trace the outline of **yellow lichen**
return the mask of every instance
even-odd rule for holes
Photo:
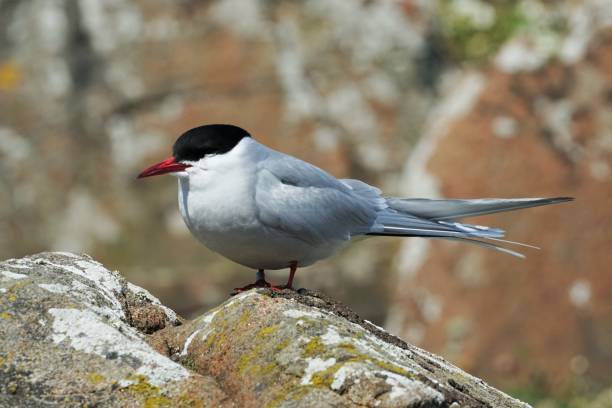
[[[272,372],[276,369],[277,365],[277,363],[275,362],[271,362],[263,366],[258,370],[258,374],[260,375],[264,375],[268,374]]]
[[[289,383],[291,388],[286,389],[282,388],[275,393],[271,400],[266,403],[265,408],[275,408],[283,405],[283,402],[290,400],[295,401],[299,401],[305,395],[314,388],[311,386],[293,387],[294,383]]]
[[[280,326],[278,324],[271,326],[262,328],[257,334],[257,337],[261,337],[263,338],[268,336],[274,333],[278,330]]]
[[[155,408],[168,407],[172,406],[170,400],[162,395],[158,395],[160,396],[154,396],[146,398],[144,402],[144,407],[147,408]]]
[[[10,313],[6,312],[1,312],[0,314],[0,318],[3,319],[8,319],[12,318],[12,315]]]
[[[209,344],[216,346],[214,347],[218,348],[224,347],[224,345],[226,341],[226,335],[224,331],[222,331],[216,335],[213,342]]]
[[[9,302],[13,303],[17,301],[17,296],[15,292],[28,284],[27,280],[24,282],[19,282],[9,287],[4,296],[0,297],[0,302],[4,303],[8,301]]]
[[[126,380],[134,383],[128,386],[127,389],[128,391],[139,392],[144,392],[156,387],[148,383],[148,378],[145,376],[140,374],[138,375],[130,375]]]
[[[144,408],[152,408],[171,407],[171,401],[161,393],[161,390],[157,387],[149,383],[146,377],[142,375],[137,375],[127,378],[137,382],[127,387],[127,391],[142,398]]]
[[[106,379],[104,376],[98,373],[90,373],[88,377],[90,382],[94,384],[98,384],[105,381]]]
[[[269,362],[264,358],[262,361],[262,357],[268,356],[272,358],[273,352],[270,350],[272,345],[267,342],[263,341],[255,344],[252,349],[242,355],[238,361],[237,368],[240,374],[249,373],[247,374],[259,376],[270,374],[271,372],[275,371],[278,366],[275,360]],[[268,350],[264,350],[265,347]]]
[[[243,354],[240,358],[238,362],[238,370],[241,375],[247,372],[254,372],[259,368],[259,364],[253,362],[256,360],[263,354],[261,353],[262,345],[260,344],[253,347],[250,352]]]
[[[318,335],[309,340],[309,342],[304,345],[303,350],[303,356],[308,356],[319,355],[325,352],[326,350],[325,346]]]
[[[311,382],[315,387],[330,387],[334,379],[336,373],[345,363],[337,363],[321,371],[316,373],[312,375]]]
[[[207,348],[211,347],[213,343],[215,343],[217,336],[218,336],[216,332],[212,331],[214,332],[209,333],[204,344]]]
[[[282,405],[282,403],[289,400],[296,401],[302,399],[304,395],[316,388],[330,388],[339,369],[349,363],[355,363],[370,362],[385,370],[410,378],[414,378],[414,374],[401,367],[386,361],[375,359],[365,354],[357,353],[349,358],[341,362],[336,363],[324,370],[314,373],[311,378],[311,382],[309,385],[296,387],[295,383],[292,382],[288,384],[290,388],[289,391],[287,388],[279,390],[269,403],[265,406],[272,407],[276,407]],[[349,343],[341,343],[339,347],[353,353],[357,350],[355,346]],[[320,343],[320,338],[316,337],[311,340],[310,350],[314,350],[318,348],[315,344]]]
[[[412,378],[416,375],[412,373],[403,368],[391,363],[381,360],[375,359],[371,360],[378,366],[388,371],[401,375],[405,377]]]
[[[356,346],[350,343],[344,342],[339,344],[338,343],[338,347],[352,353],[358,352]]]
[[[250,310],[246,309],[241,315],[239,319],[238,324],[245,324],[249,322],[250,320],[251,314]]]
[[[276,350],[279,351],[280,351],[286,348],[291,342],[291,340],[290,339],[286,339],[284,340],[276,346]]]

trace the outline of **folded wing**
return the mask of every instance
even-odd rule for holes
[[[521,254],[482,240],[515,243],[503,240],[504,230],[459,222],[458,218],[520,209],[569,201],[569,197],[545,198],[450,200],[416,199],[383,197],[380,190],[358,180],[345,179],[339,180],[313,165],[277,152],[272,152],[257,170],[256,202],[260,220],[266,226],[283,232],[288,235],[315,245],[335,240],[345,240],[358,235],[412,236],[458,240],[494,249],[517,256]]]
[[[356,195],[351,187],[313,165],[289,156],[278,154],[263,161],[257,171],[257,181],[255,200],[261,224],[313,245],[318,245],[340,240],[348,240],[353,236],[367,233],[376,219],[378,207],[386,206],[385,200],[380,197]]]
[[[508,199],[465,199],[461,200],[457,199],[440,200],[416,198],[415,199],[399,198],[388,198],[387,201],[390,207],[404,213],[407,213],[432,220],[448,220],[471,216],[488,214],[521,209],[564,202],[573,200],[573,198],[567,197],[557,197],[553,198],[530,198]]]

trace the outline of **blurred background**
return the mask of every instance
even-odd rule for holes
[[[378,238],[359,242],[332,259],[298,271],[297,285],[322,290],[342,300],[363,316],[407,340],[448,359],[505,391],[541,407],[612,407],[612,173],[612,2],[608,0],[563,1],[403,0],[320,0],[298,1],[251,0],[165,1],[123,0],[0,0],[0,254],[2,259],[48,250],[86,252],[146,288],[187,318],[225,300],[232,287],[252,282],[254,273],[206,250],[186,231],[177,209],[174,178],[135,179],[141,169],[169,155],[173,141],[185,130],[204,123],[232,123],[248,129],[259,141],[322,167],[338,177],[358,178],[381,187],[388,195],[461,198],[575,195],[575,203],[478,218],[473,221],[505,228],[510,239],[542,246],[542,251],[526,250],[526,261],[464,244],[413,239]],[[286,270],[270,274],[274,283],[286,280]]]

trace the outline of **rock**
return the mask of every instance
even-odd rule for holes
[[[276,406],[485,407],[522,407],[526,406],[434,355],[404,342],[361,318],[341,304],[319,293],[263,290],[250,291],[230,299],[211,311],[191,321],[183,321],[146,291],[125,281],[117,272],[111,272],[89,257],[63,253],[44,253],[0,263],[0,406],[45,406],[51,404],[66,406]]]
[[[66,253],[44,253],[33,256],[1,262],[0,270],[0,406],[25,406],[32,407],[53,405],[70,406],[172,406],[189,402],[201,405],[223,406],[229,404],[229,399],[212,378],[196,374],[154,350],[146,341],[146,333],[162,327],[173,327],[182,323],[173,311],[163,306],[145,290],[128,283],[116,272],[111,272],[87,256],[79,256]]]
[[[399,280],[387,326],[393,332],[435,352],[501,387],[526,387],[538,380],[544,389],[557,393],[583,379],[599,386],[609,384],[612,355],[612,278],[609,272],[612,254],[608,249],[612,221],[608,199],[611,195],[612,137],[611,93],[612,85],[612,29],[600,27],[594,22],[588,24],[590,37],[583,38],[579,60],[568,62],[560,58],[544,59],[541,66],[510,70],[502,65],[463,75],[453,82],[453,88],[432,115],[431,126],[417,146],[406,167],[405,178],[408,196],[468,198],[573,195],[577,200],[571,204],[489,216],[473,222],[505,228],[509,239],[540,246],[540,251],[526,250],[527,259],[523,261],[471,246],[437,241],[405,240],[397,263]],[[593,17],[603,14],[588,12]]]

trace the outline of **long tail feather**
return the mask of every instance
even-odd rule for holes
[[[467,238],[451,237],[440,237],[441,239],[454,240],[468,243],[499,251],[505,253],[509,254],[516,257],[525,259],[523,258],[527,257],[523,254],[500,246],[474,239]]]
[[[542,248],[532,245],[515,241],[508,240],[490,237],[486,237],[485,239],[515,245],[521,246],[533,249],[539,250]]]
[[[436,221],[445,220],[451,220],[464,217],[494,213],[521,209],[565,202],[574,200],[570,197],[540,198],[500,199],[438,200],[417,198],[415,199],[395,198],[391,197],[386,199],[389,207],[398,211]]]
[[[386,198],[388,207],[379,213],[374,223],[365,234],[372,235],[435,238],[453,240],[470,243],[509,254],[517,257],[524,258],[523,254],[484,240],[493,241],[537,249],[537,247],[527,244],[502,239],[505,233],[501,229],[458,222],[456,218],[514,210],[569,201],[573,199],[566,197],[555,198],[496,199],[454,200],[441,200]]]

